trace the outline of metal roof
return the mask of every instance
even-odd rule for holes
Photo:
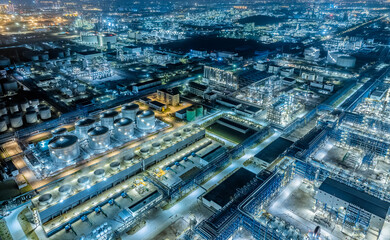
[[[318,189],[345,201],[375,215],[385,219],[390,206],[390,203],[368,194],[362,191],[356,189],[338,181],[334,180],[328,177],[321,185]]]
[[[57,136],[52,139],[49,143],[49,147],[54,149],[59,148],[65,148],[70,146],[74,144],[78,141],[78,138],[76,136],[72,135],[63,135],[61,136]]]

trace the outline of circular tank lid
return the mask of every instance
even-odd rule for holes
[[[121,167],[120,166],[120,162],[116,161],[110,163],[110,168],[114,168],[113,169]]]
[[[166,137],[162,140],[165,142],[171,142],[172,140],[172,138],[170,137]]]
[[[77,182],[79,183],[77,184],[84,185],[88,184],[90,180],[88,176],[83,176],[79,178],[78,178]]]
[[[191,129],[189,128],[185,128],[182,130],[186,133],[192,132],[191,131]]]
[[[177,138],[181,137],[181,133],[177,132],[172,135]]]
[[[124,159],[125,162],[132,162],[134,158],[133,156],[125,156]]]
[[[72,135],[64,135],[60,136],[57,136],[52,139],[49,143],[49,147],[55,149],[61,148],[65,148],[71,146],[76,143],[77,143],[78,139],[76,136]]]
[[[112,118],[118,116],[119,113],[115,111],[109,111],[105,112],[101,114],[101,118]]]
[[[60,194],[66,194],[70,193],[71,189],[72,189],[71,185],[66,184],[66,185],[61,186],[58,190]]]
[[[124,106],[123,106],[122,110],[132,110],[134,111],[139,109],[139,105],[138,105],[134,103],[130,103],[132,104],[127,104]]]
[[[103,169],[98,169],[94,171],[94,175],[98,177],[101,177],[105,175],[105,170]]]
[[[123,126],[127,126],[132,124],[133,122],[134,121],[129,118],[123,117],[125,118],[120,118],[115,120],[114,123],[114,125],[118,127]]]
[[[154,148],[158,148],[162,145],[158,142],[156,142],[152,144],[152,147]]]
[[[98,126],[94,127],[88,130],[88,135],[91,136],[99,136],[107,133],[110,130],[107,127],[103,126]]]
[[[52,133],[53,135],[64,134],[68,131],[67,130],[66,128],[58,128],[52,131]]]
[[[148,147],[144,147],[140,149],[141,154],[142,153],[146,153],[149,152],[149,148]]]
[[[38,199],[38,201],[42,203],[46,203],[52,200],[52,194],[48,193],[41,195]]]
[[[76,126],[89,126],[95,123],[95,120],[90,118],[87,118],[79,120],[76,124]]]
[[[137,113],[137,117],[141,118],[145,118],[154,116],[155,115],[153,111],[149,110],[145,110],[147,111],[141,111]]]
[[[36,111],[34,107],[31,106],[26,109],[26,114],[29,114],[36,113]]]

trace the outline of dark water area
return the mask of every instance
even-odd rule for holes
[[[283,43],[271,44],[263,44],[254,40],[224,38],[213,36],[199,36],[188,39],[171,42],[166,44],[159,45],[155,48],[167,49],[184,53],[188,53],[191,49],[196,50],[209,51],[207,52],[218,51],[226,51],[235,52],[239,54],[240,56],[249,57],[253,56],[255,51],[263,51],[270,50],[268,51],[282,50],[283,47],[284,52],[289,51],[299,45],[297,44],[287,44]]]
[[[277,24],[283,22],[285,22],[289,19],[285,18],[280,18],[262,15],[256,15],[258,16],[253,16],[241,19],[237,21],[238,23],[243,24],[255,22],[255,26],[264,26],[268,24]]]

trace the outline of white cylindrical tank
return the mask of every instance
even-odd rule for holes
[[[37,99],[33,99],[30,101],[30,105],[34,107],[37,107],[39,104],[39,100]]]
[[[89,186],[90,182],[90,178],[87,176],[83,176],[77,179],[77,181],[78,185],[83,188],[87,188]]]
[[[11,114],[12,114],[19,111],[19,107],[17,103],[15,102],[11,102],[9,106],[9,107]]]
[[[61,196],[67,196],[71,194],[72,190],[72,186],[67,184],[64,184],[66,185],[61,185],[63,186],[59,187],[58,191]]]
[[[186,135],[189,135],[191,132],[191,128],[187,127],[183,129],[183,133]]]
[[[150,150],[150,148],[148,147],[144,147],[140,149],[140,152],[141,156],[145,156],[149,154]]]
[[[86,118],[78,121],[75,125],[75,130],[76,134],[79,138],[83,139],[87,138],[88,134],[88,130],[94,127],[95,125],[95,120],[90,118]]]
[[[114,121],[119,117],[119,113],[115,111],[111,110],[106,112],[105,112],[101,114],[100,118],[101,122],[101,125],[106,127],[110,129],[113,129],[114,125]]]
[[[67,129],[65,128],[58,128],[51,131],[53,137],[64,135],[68,134],[67,133]]]
[[[352,68],[355,67],[356,59],[355,57],[349,56],[341,56],[337,58],[337,66],[348,68]]]
[[[115,171],[119,170],[121,165],[120,166],[120,162],[116,161],[112,162],[111,162],[109,166],[110,166],[111,170]]]
[[[37,114],[37,112],[36,112],[34,107],[31,106],[27,108],[25,116],[26,120],[27,123],[31,124],[36,123],[38,119]]]
[[[45,105],[40,107],[39,108],[39,113],[40,117],[42,120],[46,120],[51,118],[51,112],[50,107],[49,107]]]
[[[170,137],[165,137],[163,140],[164,144],[167,146],[171,145],[172,143],[172,138]]]
[[[27,100],[22,100],[20,104],[21,109],[24,113],[26,111],[29,106],[29,104]]]
[[[23,126],[23,122],[22,115],[20,112],[16,112],[10,116],[10,121],[12,128],[18,128],[22,126]]]
[[[99,180],[104,178],[105,176],[105,170],[103,169],[98,169],[94,171],[94,174],[95,178]]]
[[[142,131],[148,131],[154,128],[155,126],[155,116],[154,112],[150,110],[145,110],[147,111],[141,111],[137,113],[137,121],[136,119],[137,128],[141,130]]]
[[[133,163],[134,159],[134,157],[130,155],[128,155],[123,158],[125,164],[129,165]]]
[[[173,135],[173,136],[175,140],[176,141],[177,141],[181,140],[182,134],[179,132],[175,132]]]
[[[0,115],[6,115],[8,111],[7,110],[6,105],[3,103],[1,103],[0,106]]]
[[[110,132],[108,128],[104,126],[97,126],[88,130],[88,141],[90,148],[95,150],[99,150],[107,148],[110,144]]]
[[[124,118],[119,118],[114,121],[114,126],[115,126],[114,130],[115,134],[115,137],[119,139],[127,139],[133,135],[134,133],[134,122],[130,118],[122,117]]]
[[[0,132],[3,132],[7,130],[8,129],[6,120],[2,115],[0,118]]]
[[[152,145],[153,150],[157,151],[160,150],[161,146],[162,145],[158,142],[154,142]]]
[[[48,193],[41,195],[38,199],[39,205],[43,205],[42,206],[50,204],[52,202],[53,198],[52,194]]]
[[[50,141],[48,145],[51,158],[56,161],[60,161],[69,162],[75,160],[80,154],[80,150],[77,137],[73,135],[63,135],[61,136],[57,136],[55,137],[51,140]]]
[[[139,105],[132,103],[131,104],[127,104],[122,107],[122,117],[130,118],[131,119],[135,121],[137,112],[139,111]]]

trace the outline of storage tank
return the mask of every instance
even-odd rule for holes
[[[186,135],[189,135],[191,132],[191,128],[187,127],[183,129],[183,133]]]
[[[51,158],[56,161],[62,161],[69,162],[75,160],[80,154],[78,139],[76,136],[72,135],[63,135],[61,136],[57,136],[50,140],[48,145]]]
[[[142,131],[147,131],[153,129],[155,126],[155,116],[154,112],[150,110],[145,110],[147,111],[139,111],[137,114],[137,122],[136,120],[137,128],[140,129]]]
[[[115,134],[115,137],[119,139],[126,139],[130,137],[134,134],[134,122],[130,118],[122,117],[124,118],[119,118],[114,121],[114,126],[115,126],[114,130]]]
[[[2,115],[0,118],[0,132],[3,132],[7,130],[8,129],[6,120]]]
[[[192,107],[186,110],[186,120],[190,122],[191,121],[193,121],[196,117],[196,112],[195,108]]]
[[[158,142],[154,142],[152,145],[153,150],[157,151],[160,150],[161,146],[162,145]]]
[[[34,107],[37,107],[39,104],[39,100],[37,99],[33,99],[30,101],[30,105]]]
[[[203,106],[202,105],[198,105],[196,108],[196,117],[200,117],[203,116]]]
[[[0,103],[0,116],[5,115],[6,115],[8,111],[7,110],[5,103],[1,102],[3,103]]]
[[[48,193],[41,195],[38,199],[39,205],[46,206],[44,205],[48,205],[52,202],[53,198],[52,194]]]
[[[120,162],[116,161],[112,162],[111,161],[110,166],[111,170],[115,171],[119,170],[121,165],[120,166]]]
[[[103,169],[98,169],[94,171],[94,175],[96,179],[100,180],[104,178],[105,176],[105,170]]]
[[[170,137],[165,137],[163,140],[163,141],[166,146],[170,146],[172,143],[172,138]]]
[[[10,116],[10,121],[12,128],[18,128],[23,126],[23,121],[21,112],[16,112]]]
[[[125,164],[129,165],[133,164],[134,158],[134,157],[130,155],[126,155],[123,159]]]
[[[15,102],[11,102],[9,106],[11,114],[12,114],[19,111],[19,107],[17,103]]]
[[[108,128],[104,126],[97,126],[88,130],[88,142],[91,149],[98,150],[107,148],[110,144],[110,132]]]
[[[76,122],[75,126],[75,130],[76,134],[79,138],[83,139],[87,138],[88,134],[88,130],[94,127],[95,125],[95,120],[90,118],[84,118],[86,119],[82,119],[77,122]]]
[[[49,107],[45,105],[44,105],[40,107],[39,108],[39,113],[40,117],[42,120],[46,120],[51,118],[51,112],[50,107]]]
[[[20,104],[21,109],[24,113],[26,111],[29,106],[29,104],[27,100],[22,100]]]
[[[64,135],[67,134],[67,129],[65,128],[58,128],[51,131],[53,137],[58,136]]]
[[[72,186],[68,184],[64,184],[66,185],[63,185],[58,189],[59,195],[63,196],[67,196],[71,194],[72,190]]]
[[[144,147],[140,149],[140,152],[141,156],[147,156],[149,154],[150,150],[150,148],[148,147]]]
[[[7,79],[3,84],[3,91],[8,93],[9,92],[16,92],[18,89],[18,85],[16,80],[12,79]]]
[[[89,186],[90,182],[90,178],[87,176],[83,176],[77,179],[77,181],[78,185],[83,188],[88,188],[90,185]]]
[[[139,111],[139,105],[132,103],[131,104],[127,104],[122,107],[122,117],[124,117],[132,119],[134,121],[135,121],[137,112]]]
[[[341,56],[337,58],[337,66],[348,68],[352,68],[355,67],[356,59],[355,57],[349,56]]]
[[[175,140],[176,141],[177,141],[181,140],[182,134],[179,132],[175,132],[173,135],[173,136]]]
[[[107,127],[109,129],[113,129],[114,125],[114,121],[119,117],[119,113],[113,110],[111,110],[106,112],[105,112],[100,115],[100,117],[101,125]]]
[[[38,119],[37,114],[37,112],[36,112],[34,107],[31,106],[26,109],[26,111],[25,118],[27,123],[31,124],[36,123]]]

